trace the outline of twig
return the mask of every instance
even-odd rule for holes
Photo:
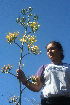
[[[23,90],[27,88],[25,87],[26,88],[22,89],[21,94]]]
[[[32,53],[30,53],[26,54],[21,58],[26,57],[24,56]]]
[[[7,73],[9,73],[16,77],[15,75],[10,72]]]
[[[26,35],[30,33],[32,32],[27,33]]]
[[[21,48],[18,44],[14,42],[16,44]]]

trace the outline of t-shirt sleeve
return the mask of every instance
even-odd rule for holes
[[[45,66],[43,64],[39,69],[35,75],[35,76],[39,76],[40,80],[40,82],[44,83],[44,74]]]

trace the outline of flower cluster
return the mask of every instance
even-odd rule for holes
[[[21,39],[18,37],[21,43],[24,42],[26,42],[25,37],[24,35]]]
[[[19,36],[19,32],[17,31],[18,32],[10,33],[9,31],[9,35],[6,36],[7,40],[8,43],[11,44],[12,44],[17,37],[18,34]]]
[[[33,77],[33,74],[31,78],[31,75],[29,75],[28,78],[34,82],[31,83],[38,85],[38,84],[40,81],[40,79],[38,75],[36,78],[35,74]]]
[[[24,15],[28,14],[28,22],[26,23],[29,23],[29,16],[33,16],[32,15],[31,13],[32,9],[30,6],[27,11],[27,9],[22,9],[21,13]],[[16,22],[20,24],[21,25],[25,26],[26,17],[25,19],[25,17],[19,18],[21,17],[17,18]],[[35,16],[34,15],[34,17],[35,17]]]
[[[29,7],[28,9],[22,9],[21,13],[24,15],[26,15],[27,12],[28,14],[31,13],[31,12],[33,8]]]
[[[37,41],[36,39],[36,35],[34,38],[34,35],[30,37],[30,35],[28,35],[27,40],[27,42],[26,42],[28,46],[28,52],[30,49],[31,46],[31,52],[32,53],[36,55],[39,54],[39,50],[40,51],[38,47],[39,46],[36,46],[32,45],[32,48],[31,45],[31,44],[35,44],[33,43]]]
[[[19,18],[17,18],[16,22],[18,23],[19,21],[19,24],[24,26],[25,24],[25,22],[26,18],[24,17],[23,16],[20,20],[20,16]]]
[[[32,44],[38,40],[34,40],[36,39],[36,35],[35,38],[33,34],[33,36],[28,35],[27,40],[27,45],[30,44],[28,45]],[[29,44],[28,42],[29,40]]]
[[[38,46],[33,45],[35,41],[36,42],[37,41],[36,38],[36,36],[32,35],[34,36],[27,35],[31,33],[30,31],[27,33],[26,33],[28,29],[28,27],[30,27],[32,32],[35,33],[38,29],[40,25],[39,26],[37,21],[37,23],[35,22],[31,22],[29,17],[33,15],[31,13],[33,8],[29,7],[28,9],[22,9],[21,13],[24,15],[26,15],[27,12],[28,15],[28,19],[24,18],[26,17],[19,18],[21,17],[17,18],[16,22],[19,23],[19,24],[24,26],[25,30],[25,35],[23,36],[22,34],[22,38],[19,38],[20,42],[22,43],[22,47],[19,46],[19,44],[15,43],[15,40],[19,34],[19,32],[18,31],[13,33],[10,33],[9,31],[9,35],[6,36],[8,44],[9,43],[10,44],[14,43],[18,45],[21,49],[21,56],[19,64],[19,69],[21,65],[21,62],[22,58],[26,55],[22,56],[23,54],[22,55],[23,49],[23,44],[26,43],[28,47],[28,51],[30,51],[28,54],[32,53],[36,55],[40,53],[38,52],[41,52],[38,47]],[[26,87],[21,91],[21,83],[19,80],[20,90],[20,97],[18,96],[19,97],[14,96],[14,98],[12,97],[10,98],[9,103],[15,103],[15,105],[19,105],[20,104],[21,96],[22,92]],[[8,64],[8,65],[1,66],[3,67],[1,69],[2,73],[9,73],[15,76],[16,77],[15,75],[10,72],[10,71],[13,67],[13,66]],[[32,75],[32,78],[31,76],[31,75],[27,77],[30,79],[27,79],[33,81],[31,83],[38,85],[38,84],[40,81],[40,79],[38,75],[37,77]],[[34,14],[34,18],[33,21],[37,20],[38,18],[38,16]],[[24,62],[23,67],[25,64]],[[18,100],[19,98],[19,102]],[[35,101],[36,103],[36,100]]]
[[[36,38],[36,36],[32,35],[34,36],[27,35],[29,36],[25,36],[25,34],[20,40],[20,38],[18,39],[22,42],[20,43],[24,42],[23,43],[25,42],[28,46],[28,52],[30,49],[31,48],[31,53],[36,54],[36,55],[39,54],[40,49],[39,51],[38,48],[39,50],[38,46],[35,46],[33,45],[32,44],[37,41]],[[32,45],[32,46],[32,47],[30,46]]]
[[[36,35],[35,38],[33,34],[33,36],[28,35],[28,36],[23,35],[25,36],[21,35],[23,36],[21,39],[19,38],[20,41],[23,42],[27,43],[27,45],[33,44],[33,43],[37,41],[38,40],[34,40],[36,39]]]
[[[33,22],[29,22],[29,24],[31,27],[33,33],[35,33],[38,29],[40,25],[39,26],[37,21],[37,23]]]
[[[14,99],[13,97],[9,98],[12,100],[10,101],[9,99],[9,103],[15,103],[15,105],[19,105],[19,101],[17,102],[16,102],[19,96],[17,98],[14,94]]]
[[[4,73],[8,73],[13,67],[13,66],[8,64],[8,66],[6,65],[2,66],[1,70],[3,74]]]
[[[38,46],[31,45],[34,47],[31,47],[31,53],[35,54],[35,55],[39,54],[39,51],[41,52],[42,51],[38,50],[39,49]]]

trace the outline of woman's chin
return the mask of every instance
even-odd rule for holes
[[[54,60],[54,57],[52,56],[48,57],[52,60]]]

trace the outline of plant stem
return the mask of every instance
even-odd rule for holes
[[[23,88],[21,92],[26,88],[26,86],[24,89]]]
[[[22,48],[16,43],[14,44],[17,44],[21,49],[21,56],[19,64],[19,69],[20,71],[20,67],[21,61],[23,57],[22,58],[23,46],[24,42],[22,42]],[[19,105],[21,105],[21,93],[22,95],[21,86],[21,82],[19,78],[20,91],[20,96],[19,101]],[[28,21],[27,25],[25,29],[25,35],[26,37],[27,28],[29,21],[29,14],[28,17]],[[24,90],[26,88],[25,86]],[[30,54],[29,52],[28,54]]]
[[[21,105],[21,83],[20,79],[19,79],[20,91],[20,96],[19,101],[19,105]]]
[[[22,95],[21,86],[21,82],[19,78],[20,91],[20,96],[19,101],[19,105],[21,105],[21,93]],[[22,58],[23,46],[23,41],[22,43],[21,54],[21,56],[19,64],[19,69],[20,71],[20,67]]]

